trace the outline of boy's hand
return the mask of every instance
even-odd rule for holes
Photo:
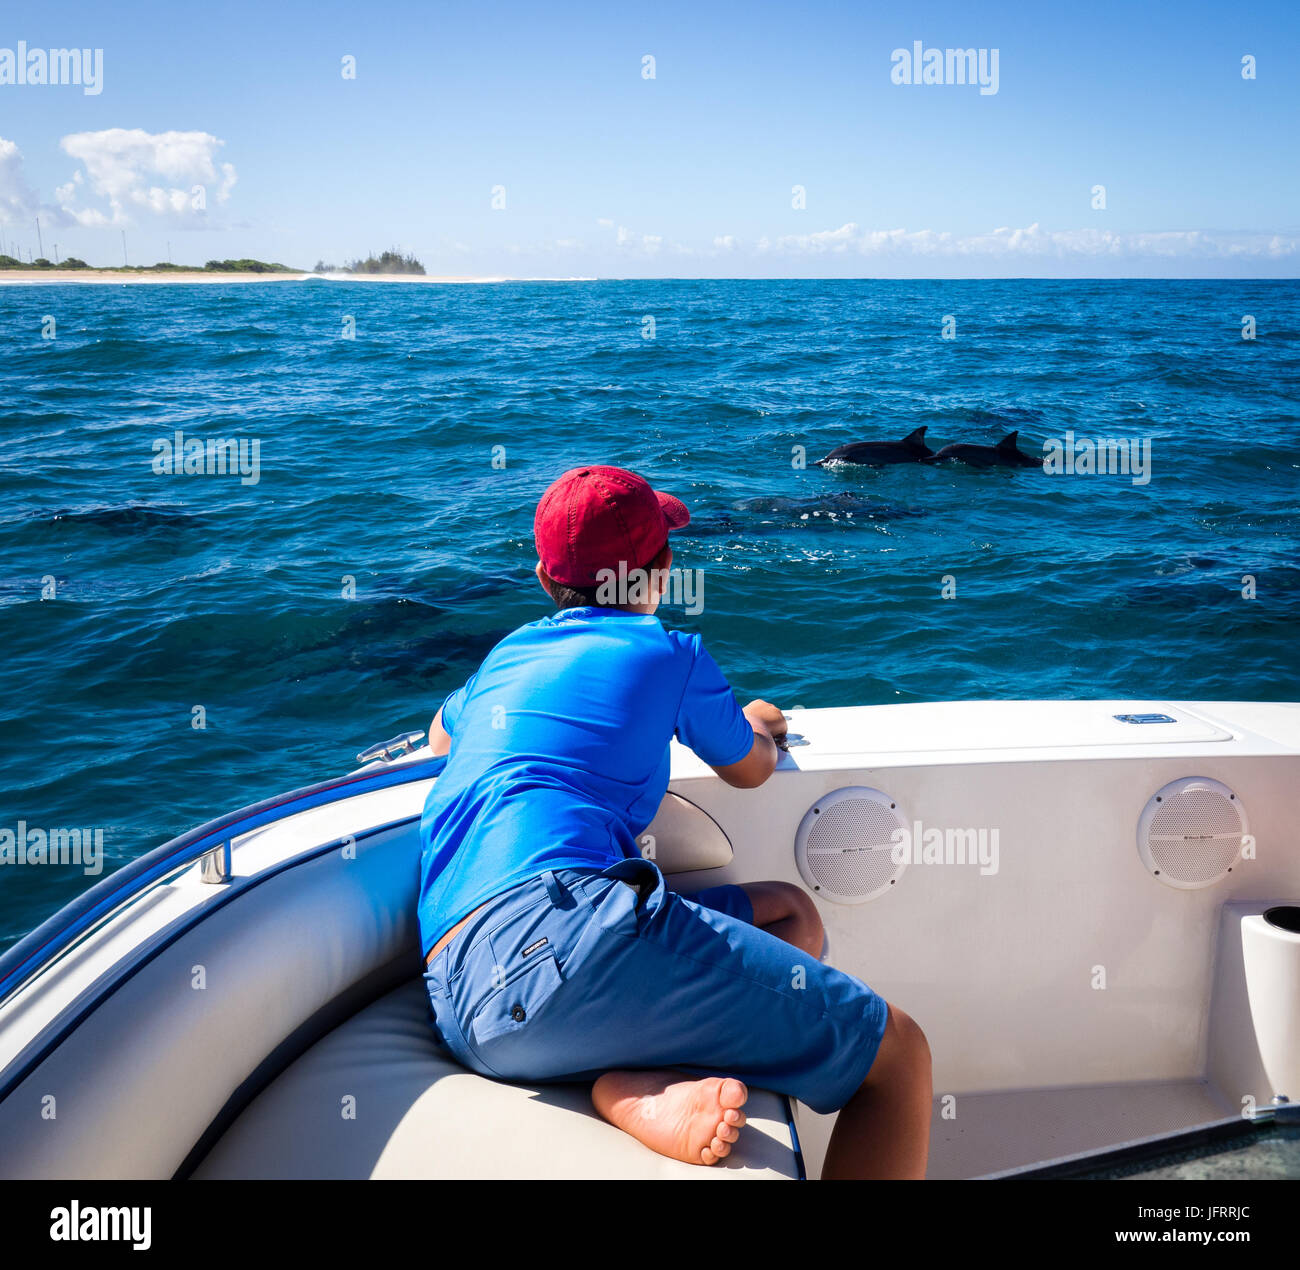
[[[763,730],[774,739],[782,737],[787,733],[788,724],[780,709],[771,703],[761,699],[755,699],[743,708],[743,713],[755,728]]]

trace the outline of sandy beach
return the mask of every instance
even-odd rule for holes
[[[176,284],[257,283],[319,281],[374,283],[452,284],[502,282],[510,279],[499,277],[362,274],[268,273],[200,271],[159,271],[119,272],[95,269],[77,270],[28,270],[12,269],[0,271],[0,285],[11,284],[55,285],[69,283],[137,285],[142,284]]]

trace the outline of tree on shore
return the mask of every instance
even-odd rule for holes
[[[56,264],[44,257],[25,262],[6,254],[0,254],[0,269],[81,270],[97,268],[105,272],[162,273],[201,272],[269,273],[295,273],[300,271],[279,263],[270,263],[248,258],[223,260],[210,260],[202,267],[159,262],[153,265],[107,266],[92,266],[78,257],[70,256]]]
[[[356,259],[340,267],[319,260],[313,272],[320,273],[343,272],[357,274],[397,274],[422,275],[426,273],[424,266],[413,254],[405,253],[394,246],[377,256],[371,253],[364,259]]]
[[[252,272],[256,273],[277,272],[296,272],[285,265],[277,263],[269,263],[253,259],[241,258],[242,259],[210,260],[204,266],[205,271],[224,272]]]

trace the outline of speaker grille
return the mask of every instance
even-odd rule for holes
[[[1138,848],[1144,864],[1161,882],[1183,890],[1208,886],[1226,877],[1238,861],[1248,826],[1242,803],[1228,786],[1208,778],[1187,778],[1166,785],[1150,799],[1138,822]]]
[[[894,863],[894,833],[906,824],[889,795],[869,787],[848,787],[832,792],[812,806],[805,815],[796,836],[796,861],[801,875],[812,890],[824,898],[844,903],[859,903],[889,891],[907,865]]]

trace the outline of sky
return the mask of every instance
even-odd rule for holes
[[[1050,276],[1297,277],[1300,263],[1300,2],[1159,3],[781,3],[494,3],[170,3],[100,2],[0,7],[0,233],[6,252],[37,253],[37,217],[45,252],[110,265],[252,256],[307,268],[397,246],[417,254],[431,274],[528,277],[931,277]],[[96,85],[15,83],[20,40],[32,49],[102,49],[102,75]],[[945,49],[983,50],[986,84],[902,81],[916,43],[940,53],[937,76],[948,77]]]

